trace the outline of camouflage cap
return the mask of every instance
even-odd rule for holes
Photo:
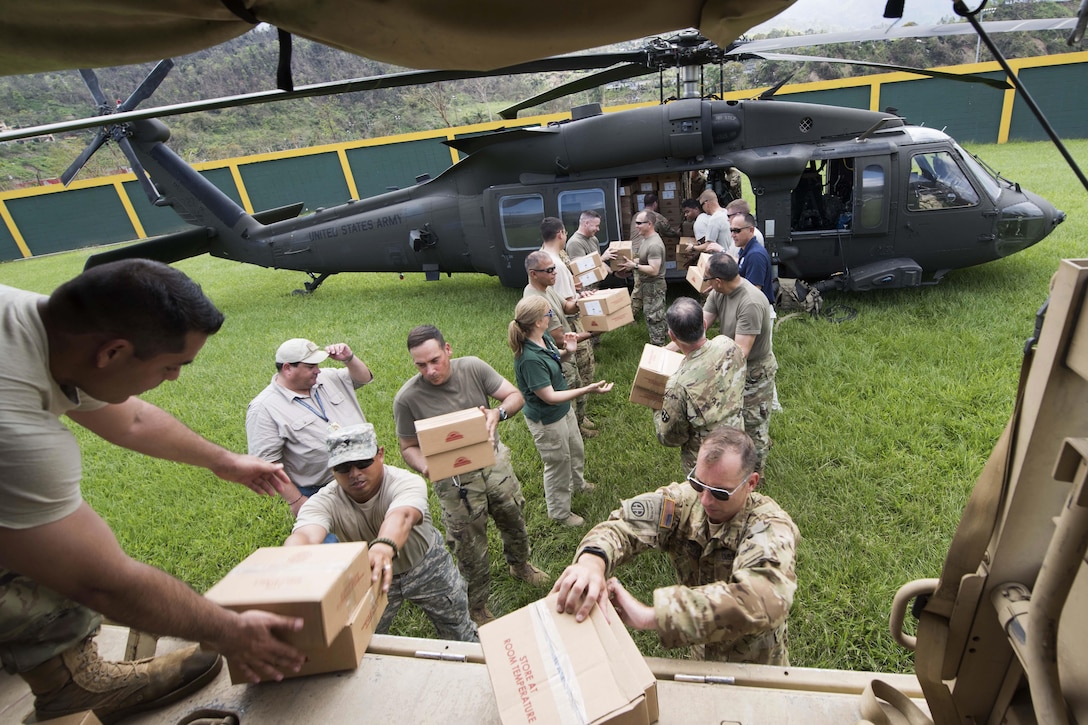
[[[276,352],[275,363],[290,364],[306,363],[313,364],[322,362],[328,357],[328,353],[312,341],[301,338],[293,338],[280,345]]]
[[[374,426],[368,423],[364,423],[345,427],[329,433],[326,443],[329,454],[328,467],[332,467],[342,463],[372,459],[376,456],[378,448]]]

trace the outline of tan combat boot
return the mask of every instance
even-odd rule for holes
[[[219,672],[223,660],[217,653],[201,651],[197,645],[161,656],[126,662],[107,662],[100,658],[93,636],[22,675],[34,694],[37,719],[43,720],[85,710],[93,710],[97,717],[106,725],[126,716],[166,704],[194,692],[212,680]]]
[[[481,626],[490,622],[496,618],[494,614],[489,611],[486,605],[482,607],[470,609],[469,615],[472,620],[477,626]]]
[[[550,584],[550,578],[548,574],[527,561],[517,565],[510,565],[509,570],[511,575],[520,580],[535,586],[546,586]]]

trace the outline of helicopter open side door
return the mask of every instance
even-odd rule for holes
[[[544,217],[552,216],[562,219],[569,235],[577,229],[582,211],[592,209],[601,214],[601,227],[596,236],[603,248],[611,241],[622,239],[618,206],[618,186],[615,178],[588,181],[494,186],[484,191],[484,217],[494,253],[499,261],[497,273],[504,285],[525,284],[524,260],[527,255],[541,247],[540,224]]]

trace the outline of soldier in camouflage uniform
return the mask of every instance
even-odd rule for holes
[[[414,470],[428,478],[428,466],[416,435],[416,421],[474,407],[484,408],[490,437],[495,445],[496,464],[488,468],[432,482],[441,506],[447,541],[467,582],[471,617],[479,626],[494,618],[488,608],[491,579],[487,529],[489,518],[494,520],[502,540],[504,557],[511,575],[535,586],[546,586],[550,577],[529,562],[530,548],[523,510],[525,500],[510,461],[510,451],[500,440],[498,426],[523,408],[524,400],[517,388],[481,359],[471,356],[453,358],[451,348],[438,329],[429,324],[412,328],[407,337],[408,350],[419,373],[406,381],[394,397],[393,413],[402,459]],[[498,401],[498,407],[488,407],[491,399]]]
[[[654,233],[663,240],[667,238],[680,239],[680,229],[670,226],[668,218],[657,211],[659,203],[656,194],[647,193],[644,198],[643,210],[633,217],[630,229],[630,239],[632,243],[632,252],[636,257],[640,256],[642,241]],[[631,293],[633,313],[636,317],[644,312],[644,293],[642,289],[642,280],[639,275],[635,274]],[[645,226],[638,223],[641,214],[646,214],[651,224]],[[607,262],[614,258],[610,255],[606,257],[602,254],[602,261]],[[662,316],[665,309],[662,307]]]
[[[745,430],[755,442],[759,455],[757,470],[762,473],[772,442],[769,433],[769,422],[774,400],[777,363],[772,347],[773,319],[771,306],[761,291],[740,275],[738,263],[730,254],[718,253],[712,257],[709,267],[710,292],[704,305],[704,324],[708,330],[716,320],[720,323],[720,333],[733,339],[745,354],[747,365],[744,399]]]
[[[625,623],[632,628],[656,631],[664,647],[693,646],[697,659],[788,666],[787,619],[796,588],[795,563],[799,533],[793,521],[771,498],[753,492],[760,475],[754,471],[755,451],[750,438],[738,429],[723,426],[712,433],[703,443],[695,469],[684,484],[674,483],[623,502],[608,520],[594,527],[580,542],[574,561],[555,583],[559,609],[584,620],[597,600],[608,595]],[[667,552],[677,574],[677,585],[654,590],[652,606],[636,600],[612,574],[617,567],[650,549]]]
[[[665,319],[665,305],[667,289],[665,278],[665,246],[660,236],[656,232],[650,231],[645,233],[641,241],[637,257],[624,265],[625,271],[635,274],[642,294],[642,305],[651,344],[661,346],[667,344],[668,340]],[[652,223],[652,212],[644,210],[635,216],[635,225],[648,229]]]
[[[404,599],[411,601],[421,608],[435,627],[438,638],[462,641],[478,641],[476,627],[469,616],[467,588],[430,517],[426,482],[419,476],[406,470],[384,465],[384,447],[378,446],[373,424],[365,423],[345,427],[330,433],[327,439],[329,465],[335,480],[325,485],[305,503],[299,511],[292,534],[285,541],[286,546],[322,543],[329,532],[335,534],[340,541],[369,541],[368,553],[373,582],[382,579],[382,589],[388,594],[388,604],[375,630],[385,634]]]
[[[740,348],[728,337],[721,335],[708,341],[705,335],[701,305],[691,297],[680,297],[670,307],[667,314],[668,335],[686,357],[679,368],[669,379],[664,395],[662,408],[654,414],[654,420],[657,437],[664,446],[681,447],[681,461],[684,471],[694,468],[702,441],[714,430],[723,425],[740,428],[744,427],[743,408],[746,362]]]

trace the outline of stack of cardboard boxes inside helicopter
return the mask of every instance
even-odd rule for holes
[[[682,247],[691,243],[693,235],[691,223],[684,221],[681,206],[682,201],[690,195],[690,182],[685,173],[664,173],[656,175],[646,175],[619,180],[619,204],[622,233],[627,234],[632,226],[633,216],[644,208],[646,195],[652,193],[658,196],[658,212],[668,219],[670,226],[682,228],[680,241],[673,237],[663,238],[666,249],[666,270],[683,269],[689,265],[689,256],[682,252]]]

